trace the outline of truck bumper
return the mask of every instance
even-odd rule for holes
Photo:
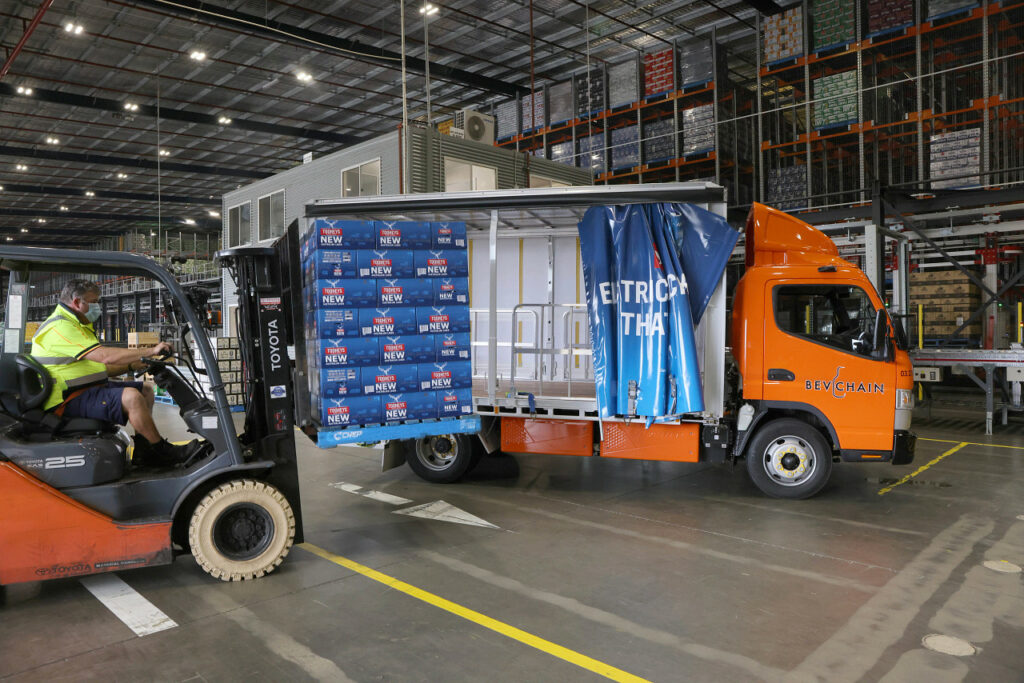
[[[896,430],[894,434],[894,443],[891,461],[892,465],[904,465],[912,463],[914,457],[917,437],[913,432],[902,430]]]

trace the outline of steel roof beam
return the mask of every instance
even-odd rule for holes
[[[152,169],[209,175],[256,179],[264,179],[273,173],[246,170],[237,167],[209,166],[178,162],[162,161],[146,158],[124,157],[87,153],[71,152],[4,145],[0,145],[0,156],[16,157],[22,159],[32,158],[93,164]]]
[[[69,218],[89,220],[100,220],[120,222],[151,223],[161,222],[164,230],[173,229],[166,224],[171,223],[174,231],[183,232],[219,232],[222,228],[221,220],[195,219],[195,225],[186,225],[182,223],[184,216],[141,214],[109,213],[102,212],[20,209],[0,207],[0,216],[8,216],[32,218],[42,217],[55,218]]]
[[[246,119],[232,119],[229,127],[256,132],[319,140],[341,144],[351,144],[362,140],[365,138],[348,134],[316,130],[281,124],[272,124]],[[124,114],[124,102],[105,98],[81,95],[34,87],[31,99],[57,104],[68,105]],[[204,124],[224,128],[226,125],[219,123],[219,116],[180,109],[174,109],[140,104],[133,114],[198,124]],[[18,94],[14,86],[0,82],[0,96],[26,97]]]
[[[5,182],[3,186],[5,196],[17,193],[81,197],[92,200],[114,199],[136,201],[155,202],[159,200],[155,193],[145,193],[99,190],[90,190],[95,194],[89,198],[85,194],[85,190],[69,187],[22,184]],[[193,204],[207,206],[221,206],[222,202],[217,198],[163,194],[158,198],[161,203],[172,203]]]
[[[311,44],[363,60],[385,65],[394,70],[401,69],[401,54],[375,46],[279,22],[194,0],[128,0],[131,5],[156,9],[185,16],[198,23],[215,23],[252,34],[257,34],[273,39],[307,47]],[[431,62],[430,67],[432,77],[448,79],[487,92],[496,92],[509,95],[523,94],[526,90],[509,82],[491,78],[469,71]],[[406,56],[406,69],[422,73],[426,72],[426,63],[423,59]]]

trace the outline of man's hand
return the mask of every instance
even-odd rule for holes
[[[149,355],[151,357],[166,355],[173,355],[173,348],[169,342],[161,342],[152,348],[151,349]]]

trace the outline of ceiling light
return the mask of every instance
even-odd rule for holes
[[[420,9],[420,13],[427,16],[431,16],[437,13],[440,10],[437,6],[430,3],[425,3]]]
[[[151,231],[150,234],[150,236],[156,236],[156,232],[155,231]]]
[[[60,211],[65,212],[69,210],[67,206],[63,205],[60,206]]]
[[[190,218],[186,218],[182,221],[187,225],[196,225],[196,221]]]
[[[7,236],[6,239],[6,241],[13,241],[13,237],[9,236]]]
[[[124,102],[124,109],[134,112],[138,110],[138,105],[134,103],[130,102],[126,102],[125,104]]]
[[[4,189],[2,185],[0,185],[0,191],[4,191],[2,190]]]
[[[200,50],[195,50],[190,53],[190,58],[195,61],[200,62],[206,60],[206,53]]]
[[[29,96],[33,94],[32,88],[25,86],[18,86],[16,90],[18,94]]]
[[[65,32],[76,35],[80,35],[84,30],[82,25],[72,22],[67,22],[64,26]]]
[[[162,156],[167,157],[165,156],[170,156],[171,152],[168,150],[164,149],[160,149],[159,151],[159,155]]]
[[[596,160],[600,159],[600,155],[596,154],[592,154],[591,158],[594,160]]]
[[[220,116],[217,121],[222,125],[228,125],[232,123],[232,119],[228,117],[224,116]]]
[[[60,142],[59,138],[49,136],[45,139],[47,144],[56,145],[60,143]]]
[[[94,192],[90,190],[86,190],[84,194],[89,197],[94,197],[95,195],[95,193]]]
[[[25,233],[29,232],[28,231],[28,229],[23,227],[23,228],[20,229],[20,232]]]
[[[117,178],[120,179],[127,179],[128,175],[122,172],[118,172],[120,173],[117,173]]]
[[[28,169],[27,165],[22,164],[18,163],[20,164],[16,164],[16,170],[21,171],[27,171]]]
[[[42,218],[38,218],[37,221],[38,223],[42,224],[46,223],[46,219]]]
[[[208,210],[208,215],[211,217],[215,218],[219,218],[221,214],[217,211],[212,210]],[[1,187],[0,187],[1,190],[3,188]]]
[[[313,80],[312,76],[306,71],[298,71],[296,74],[296,78],[302,82],[307,83]]]

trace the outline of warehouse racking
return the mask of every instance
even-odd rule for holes
[[[872,184],[915,186],[923,190],[1005,185],[1024,182],[1024,2],[979,3],[959,0],[870,0],[865,4],[810,0],[755,22],[761,47],[748,53],[723,50],[714,31],[699,38],[680,37],[626,62],[586,67],[569,79],[538,90],[534,95],[548,98],[547,121],[516,122],[520,108],[497,103],[498,145],[593,169],[597,183],[651,182],[712,178],[729,188],[729,204],[744,205],[753,200],[775,202],[789,209],[821,209],[869,203]],[[631,69],[636,75],[636,99],[626,103],[619,95]]]

